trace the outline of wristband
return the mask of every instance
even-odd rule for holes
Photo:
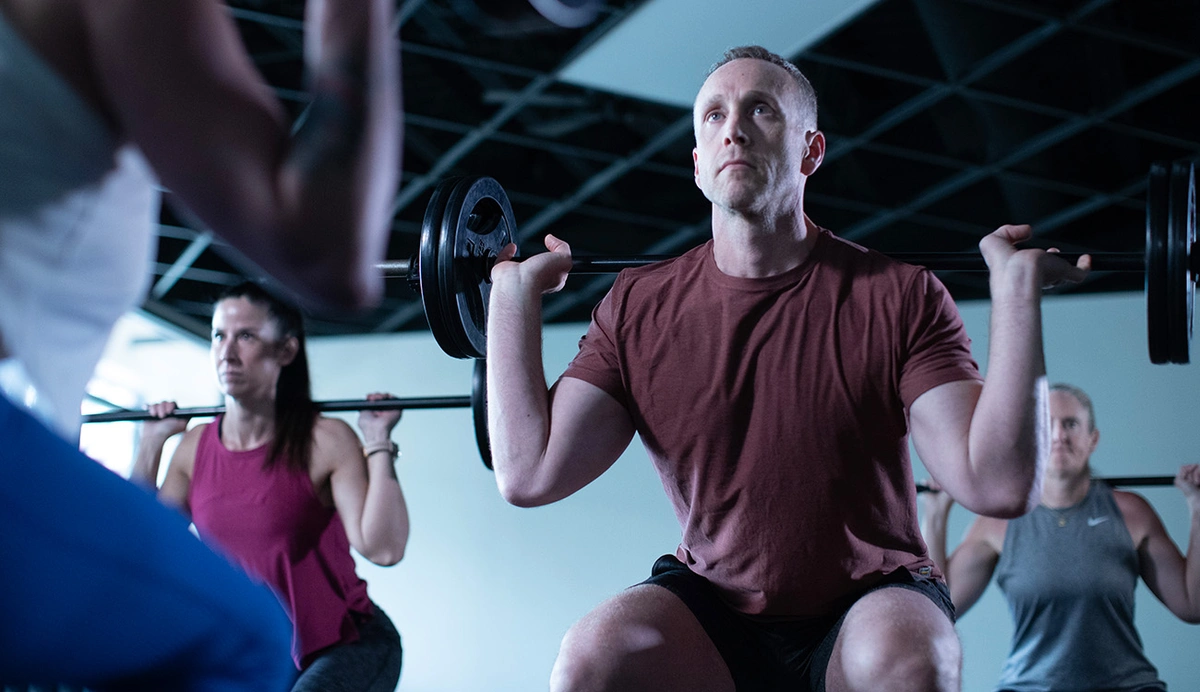
[[[394,460],[401,455],[397,444],[390,439],[385,442],[376,443],[363,448],[364,459],[378,452],[388,452],[390,457]]]

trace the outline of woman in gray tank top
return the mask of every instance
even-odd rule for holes
[[[1113,490],[1104,482],[1091,479],[1089,459],[1099,440],[1092,403],[1086,393],[1072,385],[1055,384],[1050,393],[1052,447],[1045,473],[1041,504],[1026,515],[1010,521],[980,516],[972,523],[959,547],[946,559],[946,522],[953,500],[942,491],[925,496],[922,529],[932,557],[945,574],[960,617],[978,600],[994,574],[1014,618],[1014,638],[996,690],[1018,692],[1049,690],[1142,692],[1167,689],[1146,657],[1134,623],[1134,592],[1139,576],[1172,613],[1188,623],[1200,623],[1200,550],[1182,556],[1150,504],[1134,493]],[[1200,517],[1200,464],[1182,467],[1174,483],[1185,495],[1195,527]]]

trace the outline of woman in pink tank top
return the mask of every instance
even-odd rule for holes
[[[312,401],[301,314],[251,282],[227,290],[216,302],[213,315],[211,353],[227,411],[214,422],[187,429],[173,456],[157,496],[190,517],[202,539],[273,589],[291,616],[294,631],[292,654],[299,674],[292,691],[337,689],[389,692],[396,688],[401,665],[401,639],[385,613],[368,598],[366,583],[357,576],[350,548],[378,565],[395,565],[404,554],[409,530],[406,503],[393,466],[397,451],[389,435],[401,416],[399,411],[363,411],[358,420],[366,446],[346,422],[319,415]],[[185,419],[167,418],[145,425],[132,477],[151,486],[156,482],[164,441],[187,428]],[[150,407],[162,417],[175,409],[172,401]]]

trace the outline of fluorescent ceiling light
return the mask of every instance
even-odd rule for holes
[[[689,108],[708,68],[728,48],[745,44],[759,44],[788,58],[795,55],[863,11],[878,0],[650,0],[596,43],[562,72],[561,79],[573,84],[652,101]]]

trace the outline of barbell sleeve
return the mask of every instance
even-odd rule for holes
[[[470,408],[472,404],[471,396],[448,396],[444,397],[402,398],[372,400],[338,400],[314,402],[316,409],[322,412],[336,412],[374,410],[393,410],[451,408]],[[82,416],[82,423],[123,422],[132,422],[152,420],[157,418],[145,410],[117,409]],[[225,406],[212,406],[210,407],[178,408],[168,417],[181,418],[199,418],[216,416],[225,413]]]
[[[390,260],[377,264],[376,268],[381,271],[384,277],[391,278],[407,278],[416,264],[412,259],[402,259],[400,260]]]

